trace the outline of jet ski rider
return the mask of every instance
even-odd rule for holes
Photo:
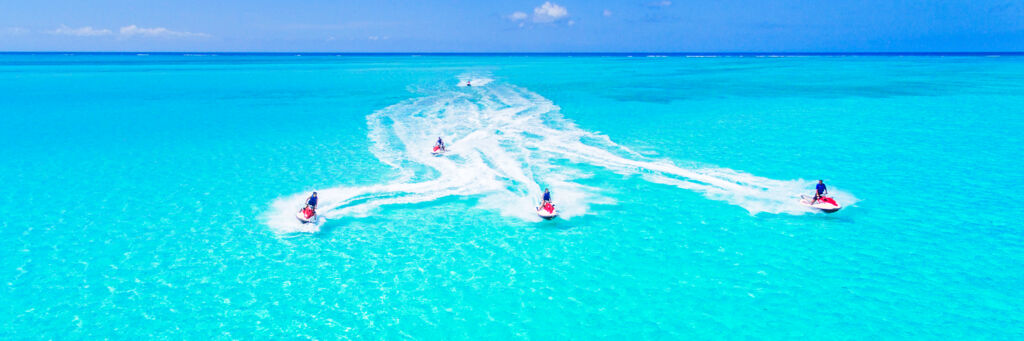
[[[816,186],[816,193],[812,202],[812,204],[817,202],[818,199],[824,197],[828,192],[826,187],[822,180],[818,180],[818,182]]]
[[[317,192],[313,192],[311,196],[307,199],[306,204],[306,205],[310,207],[315,211],[317,206],[318,202]]]
[[[550,203],[551,201],[551,196],[549,190],[546,188],[545,188],[542,200],[542,204],[541,205],[543,206]]]
[[[439,147],[441,151],[446,151],[446,147],[441,137],[438,137],[438,139],[435,145],[435,146]]]

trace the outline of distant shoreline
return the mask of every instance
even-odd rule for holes
[[[987,52],[464,52],[310,52],[165,52],[138,51],[134,52],[82,51],[10,51],[0,53],[0,55],[124,55],[195,56],[489,56],[504,57],[527,56],[567,56],[590,57],[656,57],[660,56],[671,57],[758,57],[817,56],[1024,56],[1024,51],[1016,52],[1001,52],[997,51]]]

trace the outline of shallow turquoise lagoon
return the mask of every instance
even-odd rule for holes
[[[780,339],[1021,339],[1024,333],[1024,232],[1017,197],[1024,189],[1024,56],[821,56],[688,58],[684,56],[369,56],[53,54],[5,54],[0,62],[0,339],[199,338],[625,339]],[[845,209],[830,215],[806,211],[794,198],[810,192],[815,179],[824,179]],[[321,192],[323,226],[299,225],[293,215],[310,190]],[[562,217],[542,222],[532,209],[543,188],[550,187]],[[450,156],[431,157],[428,149],[439,135],[451,143]]]

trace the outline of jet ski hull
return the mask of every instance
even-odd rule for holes
[[[442,149],[436,146],[432,149],[431,154],[434,156],[442,156],[446,154],[446,153],[451,150],[446,146],[446,148]]]
[[[554,211],[548,212],[548,211],[541,208],[542,207],[537,207],[536,209],[536,213],[542,218],[546,220],[550,220],[558,216],[558,212],[557,209],[552,210]]]
[[[818,201],[820,202],[812,202],[815,200],[811,196],[801,195],[800,203],[804,206],[813,209],[821,211],[827,213],[833,213],[838,211],[843,207],[837,203],[834,204],[826,202]]]
[[[315,214],[309,218],[306,218],[304,214],[301,211],[296,214],[296,218],[301,222],[305,224],[312,223],[317,223],[319,219],[319,215]]]

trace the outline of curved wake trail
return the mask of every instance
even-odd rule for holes
[[[598,189],[578,184],[573,180],[589,176],[577,168],[553,165],[549,160],[567,160],[571,163],[597,166],[625,175],[640,175],[646,180],[699,192],[707,197],[743,207],[753,214],[761,212],[799,214],[809,212],[795,200],[800,193],[809,192],[808,182],[800,180],[776,180],[759,177],[725,168],[680,167],[667,160],[650,159],[614,143],[606,136],[582,130],[561,115],[557,106],[548,99],[520,87],[478,78],[473,81],[474,87],[453,87],[401,102],[375,112],[367,117],[372,152],[380,161],[399,170],[398,179],[388,184],[353,187],[338,187],[319,191],[321,217],[330,218],[366,216],[381,206],[420,203],[450,196],[480,196],[479,207],[526,220],[540,220],[532,210],[545,187],[553,188],[562,218],[569,218],[585,214],[589,204],[609,204],[615,202],[601,195]],[[318,228],[300,225],[294,216],[308,193],[299,193],[277,199],[267,217],[268,224],[280,232],[314,232]],[[429,150],[438,136],[445,138],[450,150],[444,157],[434,157]],[[856,200],[851,194],[836,192],[840,201],[848,205]]]

